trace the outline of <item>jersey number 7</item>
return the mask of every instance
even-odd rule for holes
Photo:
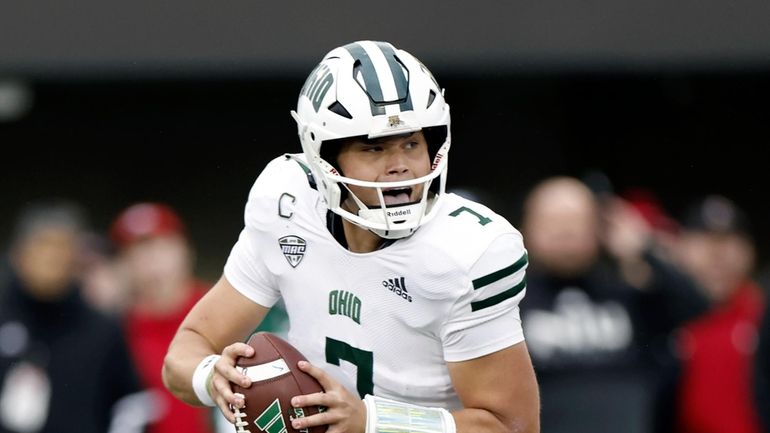
[[[339,366],[341,360],[348,361],[357,367],[357,390],[361,398],[368,394],[373,395],[373,352],[367,351],[352,347],[347,343],[327,337],[325,350],[326,362],[335,365]]]

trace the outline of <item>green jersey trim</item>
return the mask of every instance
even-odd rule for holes
[[[525,253],[521,258],[511,265],[482,277],[473,280],[474,290],[484,287],[515,273],[528,264],[528,254]]]

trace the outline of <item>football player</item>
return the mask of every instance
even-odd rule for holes
[[[295,430],[325,424],[334,432],[423,431],[441,433],[466,432],[539,432],[539,399],[537,385],[520,322],[518,304],[525,295],[527,254],[519,231],[484,205],[445,192],[448,153],[451,141],[449,108],[442,90],[426,67],[410,54],[385,42],[359,41],[331,50],[311,73],[301,91],[294,116],[303,153],[281,155],[266,166],[251,189],[245,209],[245,225],[225,265],[223,277],[191,311],[170,346],[164,368],[165,384],[186,403],[215,405],[234,423],[233,409],[245,406],[242,395],[232,393],[230,382],[249,386],[251,382],[234,367],[238,356],[250,356],[252,349],[243,342],[275,303],[282,298],[290,319],[289,341],[309,359],[298,367],[318,379],[326,392],[294,397],[294,407],[327,406],[325,413],[291,420]]]

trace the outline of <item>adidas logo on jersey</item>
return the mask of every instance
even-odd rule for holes
[[[413,298],[409,294],[405,284],[405,277],[398,277],[394,279],[389,279],[382,281],[382,285],[387,288],[392,292],[411,303]]]

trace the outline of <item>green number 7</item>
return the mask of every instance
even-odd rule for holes
[[[455,210],[449,214],[449,216],[456,217],[462,213],[462,212],[466,212],[473,215],[478,219],[478,223],[483,226],[487,224],[492,221],[490,218],[486,217],[467,207],[463,206]]]
[[[327,337],[326,338],[326,348],[325,350],[326,362],[332,364],[339,366],[341,360],[347,361],[357,366],[357,389],[361,399],[367,394],[373,394],[373,353],[353,347],[346,343]]]

